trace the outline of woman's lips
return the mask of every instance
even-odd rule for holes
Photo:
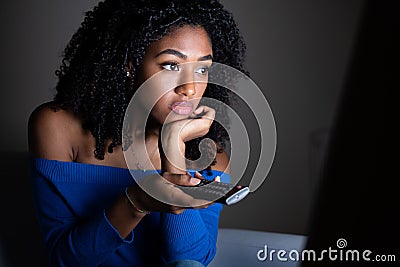
[[[176,102],[172,104],[169,105],[169,108],[174,112],[181,115],[187,115],[192,113],[193,108],[193,104],[190,102],[184,101],[186,102]]]

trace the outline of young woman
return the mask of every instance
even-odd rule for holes
[[[125,161],[122,142],[124,116],[132,97],[141,84],[160,71],[180,73],[185,63],[200,62],[202,67],[194,69],[193,75],[207,78],[207,72],[213,61],[225,64],[242,71],[245,46],[233,18],[218,1],[204,0],[187,1],[183,0],[162,1],[158,0],[106,0],[87,13],[82,25],[74,35],[65,50],[62,65],[56,73],[59,78],[54,101],[42,104],[32,114],[29,120],[29,146],[31,154],[31,173],[36,214],[49,251],[52,266],[163,266],[201,266],[210,263],[215,254],[221,204],[209,204],[190,208],[163,203],[147,193],[135,182]],[[223,149],[228,139],[226,131],[213,120],[215,113],[222,112],[192,101],[206,96],[228,104],[231,97],[228,90],[216,85],[192,81],[179,85],[162,95],[151,111],[144,139],[148,157],[139,151],[133,151],[139,172],[154,166],[162,177],[172,184],[190,186],[198,183],[200,178],[214,179],[218,176],[224,181],[229,181],[228,169],[229,159]],[[189,159],[197,159],[200,155],[198,144],[205,137],[212,138],[219,149],[211,165],[198,172],[187,172],[170,162],[179,153]],[[176,195],[181,196],[177,187],[167,186],[164,190],[175,190]],[[178,115],[175,119],[166,121],[171,112]],[[165,126],[165,134],[160,135],[160,126]],[[179,145],[179,149],[161,149]],[[203,115],[195,120],[193,115]]]

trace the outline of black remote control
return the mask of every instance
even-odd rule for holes
[[[203,179],[200,183],[194,186],[179,186],[180,189],[186,193],[197,199],[202,199],[224,204],[229,206],[238,202],[248,195],[249,189],[247,186],[235,185],[227,183],[210,180]]]

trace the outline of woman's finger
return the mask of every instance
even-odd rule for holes
[[[201,117],[201,118],[205,119],[209,119],[213,120],[215,117],[215,110],[210,107],[206,106],[199,106],[193,113],[197,115],[204,113]]]
[[[201,180],[205,179],[200,172],[196,171],[194,175],[194,177],[200,179]]]
[[[174,174],[166,172],[164,174],[163,172],[163,177],[168,181],[176,185],[187,186],[193,186],[199,184],[201,180],[197,177],[192,177],[189,173],[183,174]]]

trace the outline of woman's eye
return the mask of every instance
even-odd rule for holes
[[[176,63],[164,63],[166,64],[162,64],[162,67],[167,70],[172,71],[179,71],[180,69],[179,65]]]
[[[206,75],[208,72],[208,67],[203,67],[198,69],[197,68],[196,73],[203,75]]]

